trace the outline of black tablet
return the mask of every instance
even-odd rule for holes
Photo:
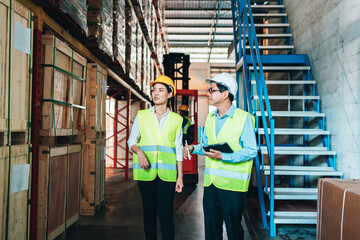
[[[233,151],[227,143],[218,143],[220,144],[215,144],[211,145],[203,146],[203,148],[206,152],[210,152],[210,149],[212,149],[223,152],[224,153],[233,153]]]

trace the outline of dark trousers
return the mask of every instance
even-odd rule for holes
[[[229,240],[235,240],[244,239],[244,230],[241,224],[242,216],[246,201],[246,192],[238,192],[219,189],[212,184],[208,187],[204,187],[203,204],[204,213],[205,229],[205,240],[222,240],[223,229],[222,226],[224,220],[228,237]]]
[[[162,240],[173,240],[174,238],[173,206],[175,189],[175,182],[170,182],[162,181],[158,176],[155,180],[151,181],[138,181],[138,185],[141,193],[143,209],[143,219],[145,235],[147,240],[157,240],[157,216],[158,214],[161,226]]]

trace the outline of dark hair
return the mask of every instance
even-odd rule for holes
[[[220,92],[223,92],[227,90],[228,91],[229,91],[229,98],[230,102],[233,102],[234,98],[234,97],[230,92],[226,86],[222,85],[223,84],[216,83],[218,88],[219,88]]]
[[[155,83],[153,86],[157,84],[161,84],[165,86],[168,93],[172,92],[172,93],[174,92],[172,88],[171,86],[170,88],[170,86],[163,83]],[[169,98],[167,103],[167,107],[172,111],[171,101],[172,101],[173,96]],[[152,99],[151,101],[151,105],[153,106],[155,105]]]

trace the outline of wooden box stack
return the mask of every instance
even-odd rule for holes
[[[126,39],[125,30],[125,0],[114,0],[114,18],[113,16],[114,21],[113,28],[114,26],[113,39],[113,48],[115,60],[124,68],[125,68],[125,48],[126,44],[125,43]]]
[[[106,126],[106,92],[107,74],[105,69],[98,64],[92,63],[88,63],[87,98],[87,128],[86,143],[83,144],[83,160],[81,205],[81,215],[94,215],[97,209],[99,209],[104,203],[105,171],[105,148]]]
[[[0,240],[10,239],[23,240],[28,239],[29,233],[28,229],[30,224],[29,218],[30,208],[29,201],[30,193],[29,189],[31,162],[30,127],[31,115],[30,117],[31,99],[31,78],[32,60],[31,56],[32,48],[32,13],[27,9],[16,1],[0,0],[0,101]]]
[[[52,34],[43,34],[42,39],[42,110],[40,131],[39,164],[38,217],[37,239],[54,239],[59,236],[64,236],[70,226],[78,224],[80,213],[80,203],[82,160],[82,144],[85,140],[86,130],[86,88],[87,60],[75,51],[67,44]]]
[[[135,13],[133,9],[128,4],[128,2],[126,2],[125,12],[126,24],[126,45],[125,64],[126,72],[129,76],[131,79],[135,80],[136,78],[136,63],[137,53],[136,49],[137,43],[137,35],[138,21]]]
[[[112,0],[88,0],[87,3],[88,10],[87,13],[87,21],[89,32],[89,37],[96,42],[94,47],[107,55],[111,60],[114,56],[113,51],[113,14],[114,8],[113,10],[114,5]]]
[[[141,29],[140,25],[138,25],[137,30],[137,43],[136,47],[137,51],[136,58],[136,80],[137,84],[141,90],[142,85],[143,73],[143,41],[144,43],[143,37],[143,33]]]

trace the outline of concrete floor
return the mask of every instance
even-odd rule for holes
[[[143,231],[141,199],[136,182],[132,180],[128,181],[124,181],[124,174],[123,170],[116,170],[108,169],[106,183],[106,204],[104,209],[99,210],[95,216],[91,217],[81,217],[79,227],[71,227],[67,233],[67,239],[74,240],[96,240],[100,239],[109,240],[115,239],[128,240],[140,240],[145,239]],[[175,198],[174,209],[175,213],[174,217],[175,223],[175,239],[188,240],[197,240],[204,239],[204,230],[202,206],[202,201],[203,189],[202,185],[203,179],[203,165],[199,164],[199,185],[186,185],[181,194],[176,194]],[[290,226],[278,227],[277,232],[278,234],[276,238],[268,238],[268,229],[263,229],[259,220],[257,211],[248,207],[244,213],[243,224],[245,231],[245,239],[315,239],[316,230],[314,226]],[[250,193],[248,197],[254,197],[255,194]],[[158,232],[160,237],[160,226]],[[225,232],[224,239],[227,239]],[[132,176],[130,172],[130,180]]]

